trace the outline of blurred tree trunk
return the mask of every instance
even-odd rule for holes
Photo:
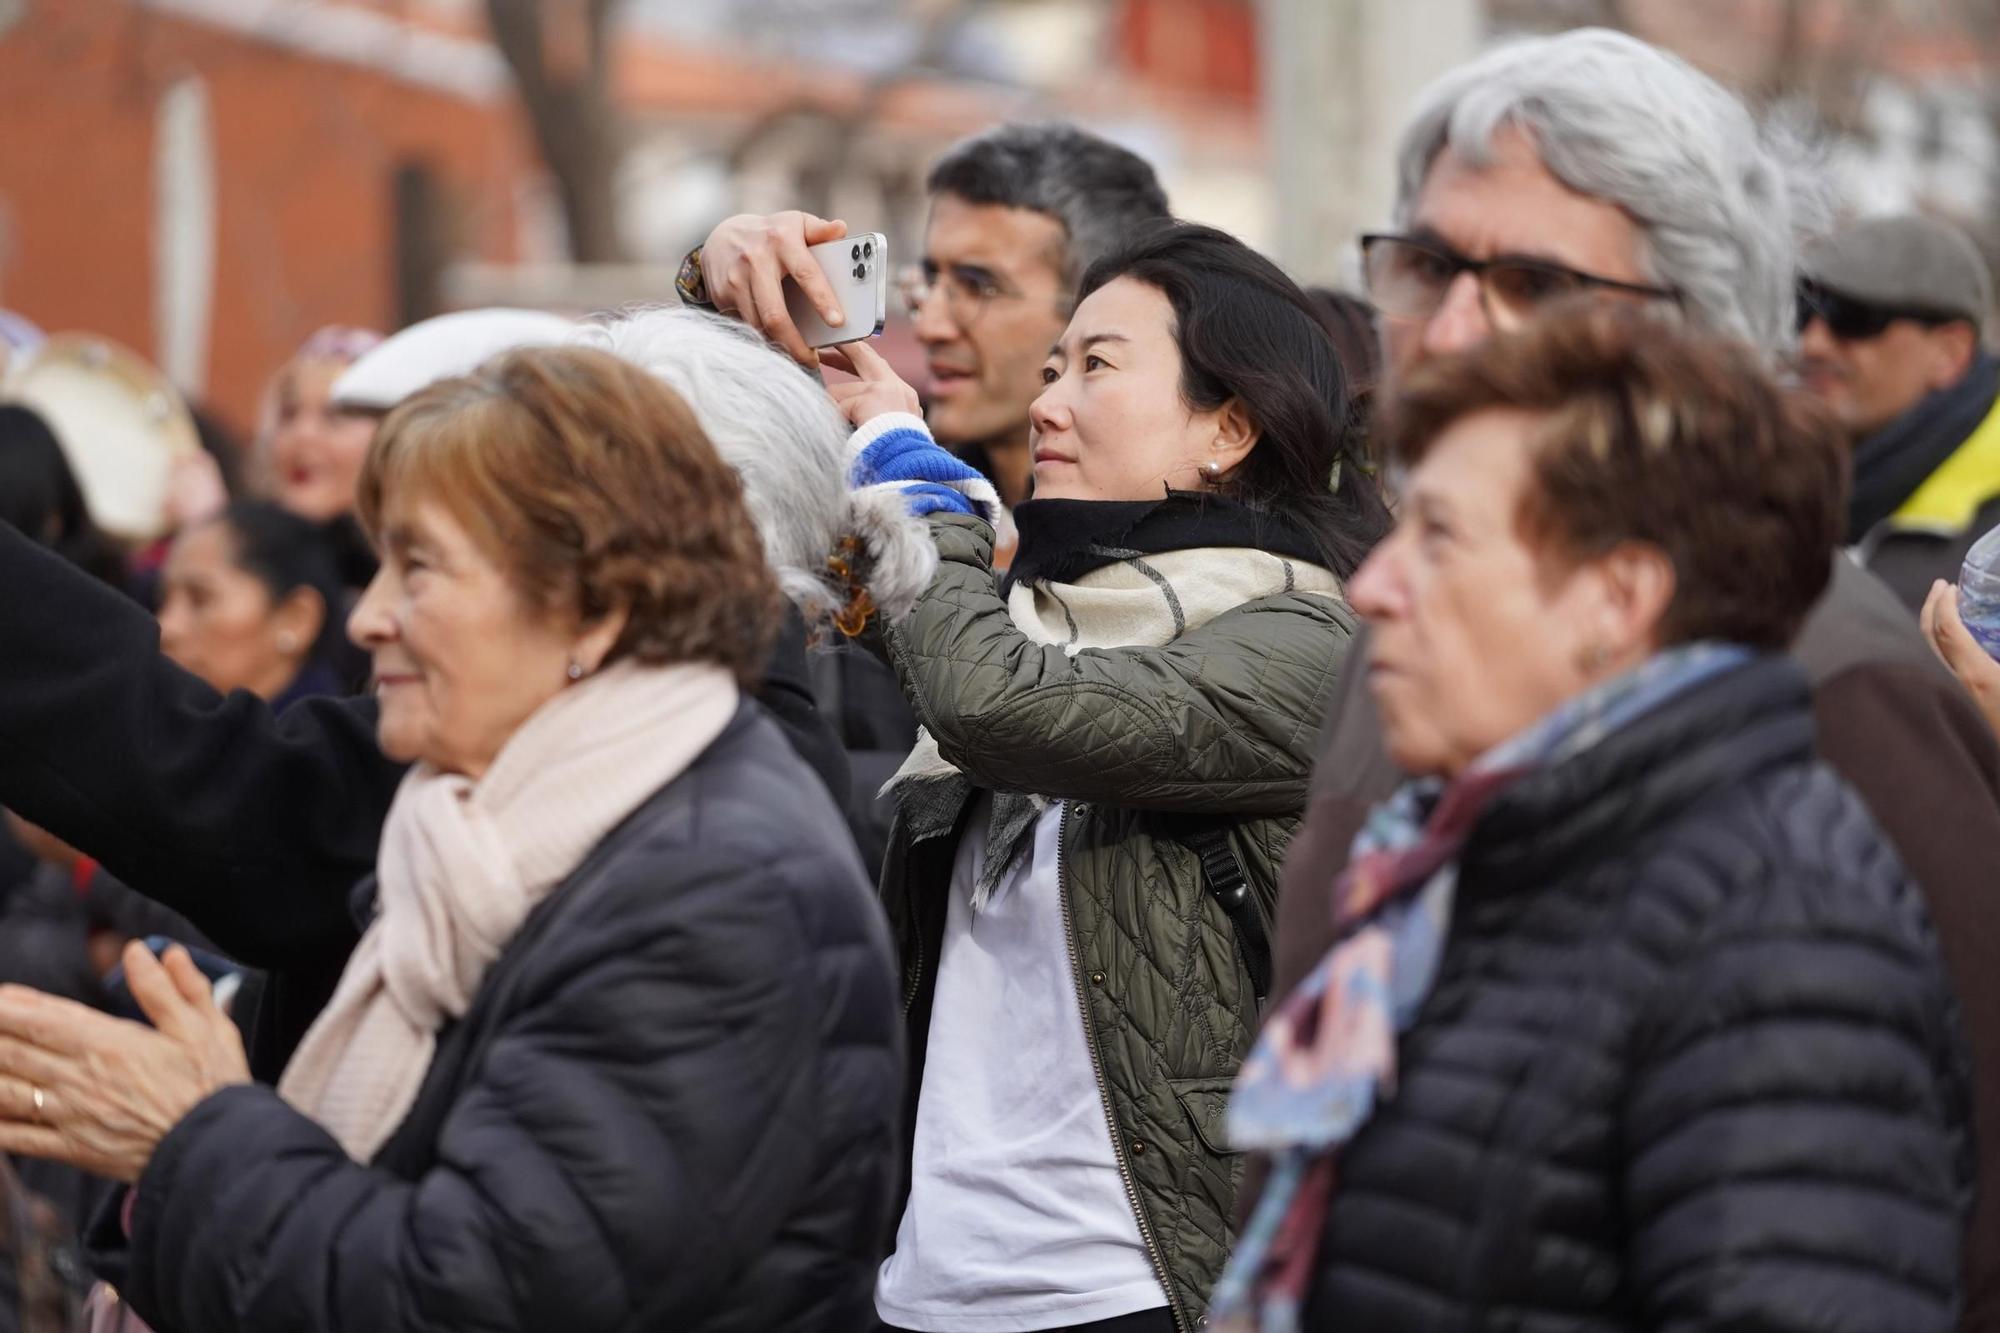
[[[871,76],[854,106],[845,112],[830,111],[810,100],[791,101],[759,117],[731,146],[728,163],[731,176],[740,176],[755,154],[776,137],[800,126],[812,136],[813,147],[798,157],[794,206],[821,216],[833,216],[836,184],[845,179],[866,142],[885,101],[900,87],[912,81],[947,74],[947,54],[973,9],[975,0],[910,0],[918,35],[915,50],[902,63]]]
[[[610,94],[610,19],[618,0],[485,0],[492,37],[509,65],[547,169],[556,181],[567,228],[572,259],[581,262],[621,262],[627,255],[616,217],[615,181],[624,145],[621,125]]]

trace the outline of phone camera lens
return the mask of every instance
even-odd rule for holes
[[[851,259],[858,262],[862,257],[862,253],[861,246],[857,244],[851,248]]]
[[[863,244],[863,255],[868,258],[873,258],[873,249],[872,240]]]
[[[864,265],[857,264],[853,271],[854,277],[858,280],[866,279],[867,271]]]

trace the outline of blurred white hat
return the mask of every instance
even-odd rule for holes
[[[409,326],[360,356],[334,383],[330,397],[336,405],[378,411],[391,410],[405,398],[439,380],[468,373],[493,356],[516,347],[557,345],[567,341],[575,326],[572,321],[548,312],[524,309],[490,308],[443,314]]]
[[[136,353],[98,335],[60,332],[12,361],[6,376],[3,398],[35,409],[53,430],[77,479],[95,522],[118,537],[146,541],[163,534],[168,528],[167,495],[174,458],[200,451],[199,432],[185,402],[164,375]]]

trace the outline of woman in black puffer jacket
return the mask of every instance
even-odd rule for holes
[[[1585,309],[1417,373],[1393,409],[1388,442],[1410,468],[1398,530],[1349,586],[1356,607],[1375,621],[1369,677],[1395,759],[1414,779],[1373,815],[1334,894],[1343,939],[1270,1022],[1231,1103],[1231,1136],[1273,1154],[1273,1177],[1218,1294],[1218,1318],[1315,1329],[1565,1329],[1946,1330],[1954,1325],[1970,1174],[1967,1067],[1948,985],[1918,896],[1861,802],[1816,758],[1804,679],[1777,653],[1823,586],[1840,513],[1840,455],[1825,429],[1758,373],[1752,355],[1624,310]]]
[[[840,1333],[865,1325],[896,1172],[901,1030],[887,931],[833,801],[745,688],[764,662],[780,599],[737,480],[678,396],[641,370],[598,350],[524,349],[416,394],[388,417],[362,471],[361,513],[384,558],[349,627],[373,659],[383,754],[410,765],[382,828],[375,875],[351,897],[359,936],[317,941],[344,954],[338,980],[272,1087],[252,1082],[242,1043],[184,952],[127,948],[126,975],[151,1029],[15,987],[0,987],[0,1148],[63,1160],[132,1187],[94,1226],[92,1264],[158,1333],[729,1330]]]

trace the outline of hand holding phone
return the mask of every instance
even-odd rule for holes
[[[845,308],[820,265],[809,254],[810,247],[844,239],[847,224],[794,210],[770,215],[743,214],[726,219],[712,230],[701,246],[703,281],[709,301],[720,311],[733,314],[771,339],[802,364],[813,366],[817,359],[794,323],[786,299],[787,286],[800,287],[824,320],[841,317]]]
[[[921,416],[921,401],[915,390],[900,378],[888,361],[878,350],[864,343],[827,350],[823,360],[826,365],[854,376],[853,381],[830,383],[827,388],[828,394],[855,428],[889,412]]]
[[[840,304],[842,318],[837,321],[824,318],[797,282],[788,279],[784,285],[786,310],[808,347],[816,349],[863,340],[881,333],[886,321],[888,244],[882,233],[866,233],[810,247],[808,253]]]

